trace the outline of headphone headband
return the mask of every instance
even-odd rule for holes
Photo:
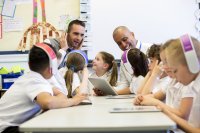
[[[85,64],[88,65],[88,58],[86,54],[84,54],[86,53],[81,50],[72,50],[68,55],[72,53],[77,53],[81,55],[85,60]]]
[[[190,36],[187,34],[186,34],[182,36],[181,35],[180,40],[181,44],[185,57],[188,67],[191,73],[198,73],[200,68],[199,67],[199,63],[197,55],[195,50],[194,47],[193,43]]]
[[[128,72],[128,73],[133,74],[134,72],[132,68],[132,66],[129,61],[128,58],[128,53],[130,49],[129,49],[125,51],[124,52],[122,55],[121,61],[125,68]]]
[[[48,55],[50,64],[51,72],[52,74],[56,74],[57,70],[58,70],[57,65],[57,58],[55,53],[51,47],[46,44],[42,43],[38,43],[34,45],[39,48],[40,48],[44,51],[46,51],[44,52]]]

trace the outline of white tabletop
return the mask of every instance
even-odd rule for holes
[[[135,132],[142,131],[163,131],[176,128],[176,124],[171,120],[167,116],[161,112],[136,113],[111,113],[108,111],[114,107],[129,107],[133,106],[132,99],[107,99],[104,97],[92,97],[93,105],[83,105],[66,108],[50,110],[26,122],[20,126],[20,131],[25,132],[90,132],[88,131],[99,132],[104,131],[109,132],[122,131],[120,132],[137,131]]]

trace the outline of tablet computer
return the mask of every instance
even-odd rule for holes
[[[162,111],[155,106],[134,106],[132,107],[115,107],[113,108],[108,112],[113,113],[135,113],[150,112],[158,112]]]
[[[105,79],[95,78],[88,78],[92,85],[96,88],[100,90],[105,94],[103,95],[119,95],[117,93],[112,87]]]

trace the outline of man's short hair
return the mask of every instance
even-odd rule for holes
[[[73,25],[80,25],[85,28],[85,23],[83,21],[79,20],[76,19],[76,20],[71,21],[68,26],[67,32],[68,34],[71,30]]]

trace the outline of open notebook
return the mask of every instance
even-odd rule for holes
[[[139,113],[142,112],[140,113],[145,112],[158,112],[162,111],[154,106],[133,106],[131,107],[115,107],[113,108],[108,112],[113,113]]]

